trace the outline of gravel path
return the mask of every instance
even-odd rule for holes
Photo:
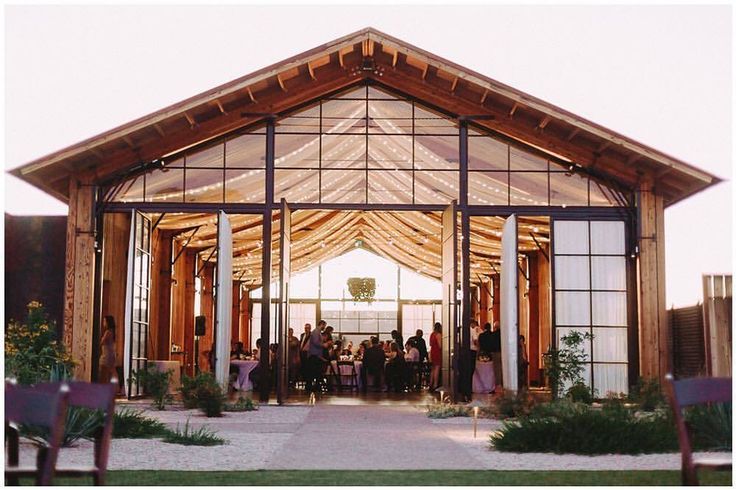
[[[589,456],[528,453],[505,453],[489,449],[488,435],[501,427],[502,421],[478,419],[478,438],[473,439],[472,418],[427,419],[424,409],[414,406],[370,405],[364,406],[315,405],[317,406],[262,406],[255,412],[228,413],[222,418],[205,418],[196,411],[184,410],[148,411],[147,415],[157,418],[172,428],[189,420],[192,427],[208,426],[229,442],[225,446],[199,447],[163,443],[159,440],[113,439],[108,469],[215,470],[294,469],[486,469],[497,470],[678,470],[680,466],[679,453],[631,456],[619,455]],[[73,465],[90,464],[92,455],[92,443],[82,440],[76,447],[61,449],[60,463]],[[21,448],[21,464],[32,464],[35,452],[31,443],[22,443]]]

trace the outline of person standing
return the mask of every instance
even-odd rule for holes
[[[471,320],[469,325],[470,343],[470,356],[468,360],[468,365],[466,366],[464,380],[464,393],[467,398],[472,397],[472,381],[475,369],[479,345],[478,343],[478,339],[480,332],[479,325],[476,320]]]
[[[324,348],[322,331],[326,326],[325,320],[320,320],[316,328],[309,335],[306,386],[306,390],[310,393],[314,391],[316,380],[321,374],[323,351]]]
[[[423,331],[417,328],[415,336],[409,338],[407,343],[414,340],[416,348],[419,352],[419,362],[424,362],[428,355],[427,346],[425,341],[423,337]]]
[[[306,323],[304,327],[304,331],[301,335],[299,341],[300,370],[302,380],[306,381],[308,376],[308,361],[309,341],[312,327],[310,323]]]
[[[116,327],[114,317],[108,315],[103,318],[103,324],[104,332],[101,338],[100,343],[100,379],[100,383],[109,383],[116,371]]]
[[[430,391],[434,392],[439,387],[440,379],[440,375],[442,364],[442,336],[441,331],[442,327],[440,323],[438,322],[433,325],[433,331],[430,337],[430,349],[429,353],[431,364],[430,387]]]
[[[290,383],[295,383],[300,367],[300,342],[294,334],[294,328],[288,328],[288,340],[289,378]]]
[[[518,376],[519,390],[524,390],[527,388],[528,378],[528,368],[529,364],[526,346],[525,342],[525,338],[523,335],[519,335],[518,344]]]
[[[399,331],[397,330],[392,330],[391,335],[392,341],[397,343],[399,349],[403,352],[404,346],[403,337]],[[388,351],[390,352],[390,342],[389,345]]]

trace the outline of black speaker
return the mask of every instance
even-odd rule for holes
[[[202,315],[195,317],[195,336],[203,336],[205,335],[206,325],[206,317]]]

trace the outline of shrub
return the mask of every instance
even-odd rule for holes
[[[96,430],[102,425],[103,415],[101,411],[97,410],[90,410],[82,407],[70,406],[67,410],[62,441],[62,447],[68,447],[73,446],[79,439],[92,439]],[[43,444],[49,440],[49,433],[47,428],[26,425],[22,425],[19,431],[21,435],[30,439],[38,444]]]
[[[236,412],[253,411],[258,410],[258,408],[250,397],[244,399],[241,395],[236,402],[231,404],[227,403],[223,405],[223,410],[227,412]]]
[[[578,382],[571,386],[567,391],[566,396],[570,398],[574,402],[579,402],[587,404],[592,404],[593,400],[593,395],[590,388],[582,382]]]
[[[574,330],[560,339],[563,347],[559,349],[551,348],[548,352],[543,355],[545,370],[549,377],[549,383],[553,399],[559,398],[562,387],[568,384],[573,386],[578,383],[583,383],[582,376],[584,365],[587,360],[587,356],[581,347],[584,340],[590,340],[594,337],[589,332],[583,333]]]
[[[226,397],[219,384],[211,373],[202,372],[191,378],[185,375],[182,382],[182,386],[180,390],[185,407],[190,408],[198,408],[202,410],[207,417],[221,417]]]
[[[146,368],[133,372],[132,376],[132,380],[140,383],[143,387],[146,393],[152,396],[153,400],[153,406],[158,410],[165,410],[166,403],[171,401],[172,397],[169,393],[169,389],[172,371],[170,370],[164,372],[157,369],[149,364]]]
[[[663,394],[658,380],[654,379],[646,379],[642,378],[637,384],[632,387],[629,397],[631,401],[637,403],[643,411],[653,411],[657,408],[666,405],[666,400]]]
[[[113,425],[113,438],[152,438],[165,436],[168,432],[167,427],[159,421],[143,415],[143,411],[139,410],[135,410],[128,407],[124,407],[114,414]]]
[[[496,400],[491,407],[491,411],[496,417],[505,418],[517,417],[529,414],[534,404],[534,402],[530,395],[524,390],[514,394],[507,392],[501,397]]]
[[[63,373],[63,377],[68,377],[74,366],[72,359],[62,343],[57,340],[55,323],[49,320],[44,308],[40,303],[34,301],[28,304],[28,313],[25,323],[20,323],[12,319],[7,326],[5,334],[5,376],[15,378],[19,384],[27,385],[51,380],[54,372]]]
[[[470,416],[471,412],[469,408],[464,406],[447,404],[435,404],[428,406],[428,418],[442,419],[453,417]]]
[[[692,443],[695,450],[705,450],[732,451],[732,403],[723,403],[704,406],[696,406],[692,407],[686,411],[685,417],[691,428],[692,439]]]
[[[672,419],[667,412],[652,414],[648,417],[636,417],[633,411],[626,409],[620,404],[605,405],[601,411],[582,404],[571,402],[554,402],[549,406],[537,408],[530,416],[522,418],[514,422],[506,422],[500,431],[491,436],[491,444],[500,451],[523,452],[543,452],[585,454],[634,454],[677,451],[679,447]]]
[[[205,426],[203,426],[198,429],[190,429],[189,420],[188,418],[182,431],[177,423],[176,429],[170,431],[164,436],[163,441],[169,443],[185,445],[206,446],[225,445],[225,440],[216,435],[216,432],[212,431]]]

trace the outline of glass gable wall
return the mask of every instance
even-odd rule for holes
[[[410,100],[370,85],[363,85],[338,95],[322,99],[277,120],[275,125],[274,158],[274,203],[284,198],[291,203],[364,204],[447,204],[459,198],[460,181],[459,160],[459,128],[456,120]],[[488,206],[625,206],[620,194],[573,166],[564,166],[540,151],[510,144],[477,128],[468,130],[468,204]],[[266,132],[263,126],[245,133],[226,137],[204,147],[197,147],[165,160],[165,167],[148,171],[127,180],[111,198],[118,202],[240,203],[257,204],[266,202]]]

